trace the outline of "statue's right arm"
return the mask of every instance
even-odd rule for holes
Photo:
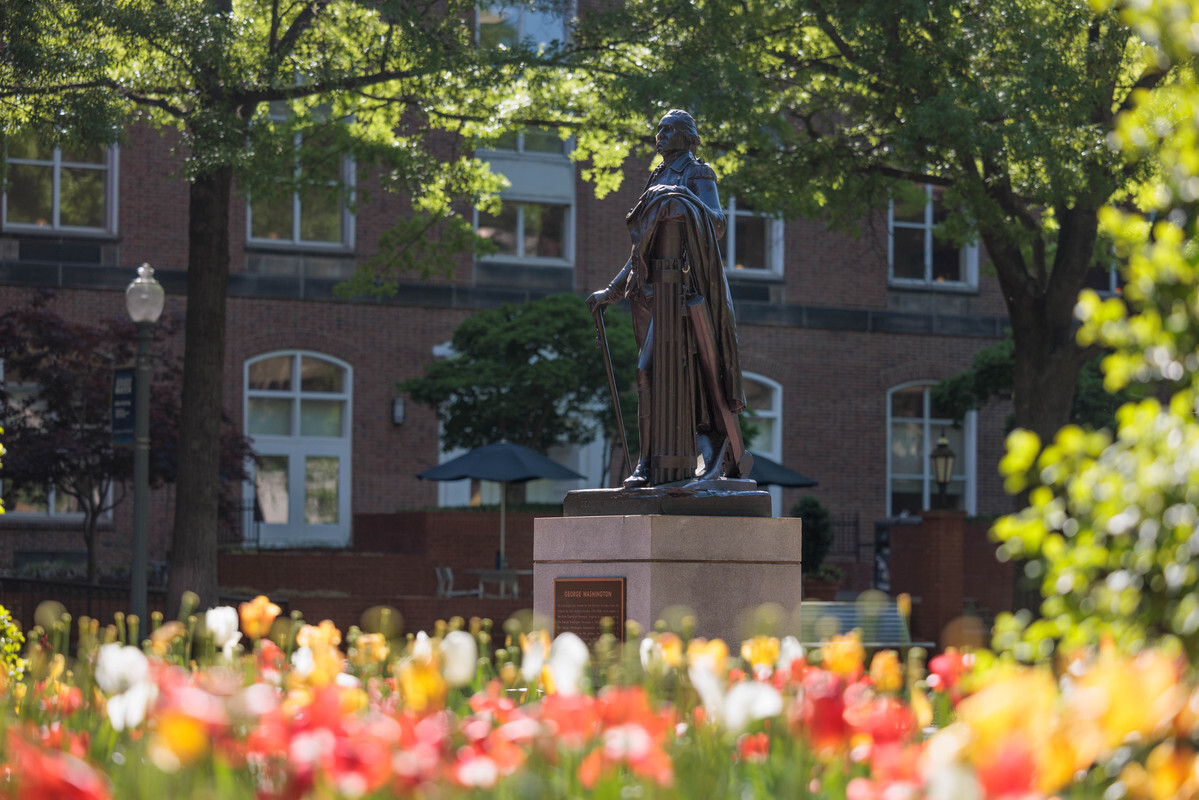
[[[601,309],[613,304],[624,298],[627,288],[628,278],[632,269],[632,260],[631,257],[606,288],[590,295],[587,299],[588,310],[595,314],[597,309]]]

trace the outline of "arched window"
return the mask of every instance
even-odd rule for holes
[[[350,537],[351,407],[352,371],[347,363],[321,354],[295,351],[270,353],[250,359],[245,364],[245,428],[259,457],[251,490],[258,526],[258,539],[261,546],[347,545]]]
[[[931,390],[932,382],[903,384],[888,391],[887,509],[890,515],[917,514],[924,510],[935,508],[960,509],[975,514],[976,412],[969,412],[960,426],[955,426],[952,419],[933,404]],[[933,472],[930,456],[942,435],[946,438],[955,455],[952,478],[947,486],[943,503]]]
[[[743,377],[748,411],[744,418],[753,433],[745,445],[756,456],[763,456],[782,463],[782,385],[764,376],[746,372]],[[785,512],[781,507],[781,486],[764,486],[772,498],[772,510],[775,517]]]

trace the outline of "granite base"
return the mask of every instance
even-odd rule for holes
[[[698,636],[722,638],[734,648],[748,632],[742,625],[747,614],[765,603],[778,603],[789,616],[802,601],[801,553],[802,521],[796,518],[642,515],[542,518],[534,521],[534,613],[554,624],[554,581],[560,578],[625,577],[627,617],[649,630],[668,608],[684,606],[695,615]]]

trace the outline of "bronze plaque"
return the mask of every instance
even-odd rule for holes
[[[577,635],[588,645],[593,644],[602,633],[601,620],[609,616],[614,622],[613,632],[622,643],[625,637],[626,609],[625,577],[603,578],[588,577],[584,578],[554,578],[554,637],[568,631]]]

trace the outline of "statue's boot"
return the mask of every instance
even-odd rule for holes
[[[650,398],[650,379],[648,370],[638,370],[637,372],[639,457],[638,462],[632,474],[623,481],[624,488],[643,488],[650,485],[651,448],[650,443],[650,417],[651,413]]]

